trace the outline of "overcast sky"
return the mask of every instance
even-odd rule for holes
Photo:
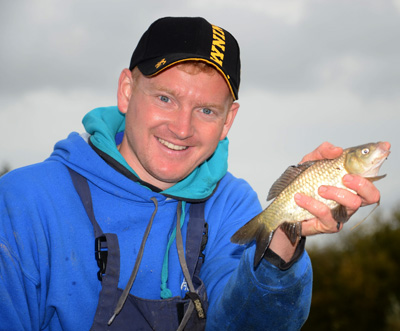
[[[13,168],[41,161],[50,154],[55,142],[66,137],[70,131],[82,132],[81,119],[86,112],[100,106],[116,105],[117,80],[122,69],[128,66],[132,52],[142,34],[155,19],[165,16],[202,16],[212,23],[223,27],[232,33],[241,44],[242,64],[242,82],[239,96],[240,110],[230,134],[230,172],[251,182],[264,206],[269,187],[288,165],[297,163],[303,156],[326,140],[343,147],[383,140],[392,142],[392,153],[380,171],[389,175],[377,184],[382,193],[381,210],[391,210],[399,203],[400,121],[400,0],[181,0],[158,1],[116,0],[110,1],[88,0],[26,0],[22,1],[1,1],[0,8],[0,152],[0,165],[7,163]]]

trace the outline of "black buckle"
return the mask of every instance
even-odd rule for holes
[[[98,268],[99,266],[99,271],[97,272],[97,276],[100,281],[102,281],[103,275],[105,274],[106,270],[108,252],[107,241],[106,237],[104,235],[99,237],[95,238],[95,258],[97,262]]]

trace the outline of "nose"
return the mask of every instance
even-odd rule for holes
[[[176,112],[174,117],[171,120],[168,126],[169,129],[178,139],[183,140],[193,136],[194,132],[193,119],[192,111],[188,109],[188,110],[183,109],[181,110]]]

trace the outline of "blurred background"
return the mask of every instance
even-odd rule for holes
[[[130,57],[141,35],[155,19],[165,16],[203,16],[210,22],[225,28],[235,36],[241,45],[242,65],[242,81],[239,95],[240,111],[229,135],[230,143],[229,169],[232,173],[247,180],[257,192],[264,208],[269,187],[289,165],[294,164],[325,140],[343,147],[384,140],[392,143],[392,153],[380,171],[389,175],[377,183],[382,195],[381,204],[377,211],[353,232],[346,226],[340,235],[318,236],[308,239],[310,254],[314,251],[313,263],[315,271],[313,308],[305,328],[318,330],[317,315],[325,318],[324,330],[361,330],[361,318],[368,325],[370,316],[377,316],[381,330],[393,329],[400,319],[400,292],[387,280],[400,272],[400,257],[389,254],[385,263],[378,259],[389,242],[381,240],[382,247],[373,243],[382,229],[395,237],[393,249],[398,250],[398,211],[400,178],[398,168],[400,161],[400,0],[201,0],[140,1],[134,0],[97,1],[93,0],[21,0],[0,2],[0,173],[14,168],[41,161],[51,153],[55,142],[66,137],[70,131],[82,132],[81,118],[92,108],[115,105],[117,81],[121,70],[129,65]],[[370,276],[371,284],[359,276],[372,271],[349,260],[343,265],[349,249],[355,248],[361,257],[366,255],[373,259],[361,264],[371,266],[378,264],[391,270],[377,270],[377,278]],[[339,294],[335,285],[325,280],[346,279],[346,284],[358,281],[353,302]],[[367,207],[351,219],[354,225],[373,208]],[[372,295],[373,287],[386,281],[384,290],[375,291],[383,301],[379,301]],[[354,241],[366,239],[362,250]],[[373,302],[384,312],[378,314]],[[337,268],[348,274],[344,279]],[[329,267],[322,262],[333,261]],[[333,301],[334,293],[339,302]]]

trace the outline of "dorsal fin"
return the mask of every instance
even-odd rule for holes
[[[267,201],[273,199],[279,195],[295,178],[307,169],[317,161],[309,161],[295,166],[289,166],[285,171],[274,183],[271,187],[268,194]]]

